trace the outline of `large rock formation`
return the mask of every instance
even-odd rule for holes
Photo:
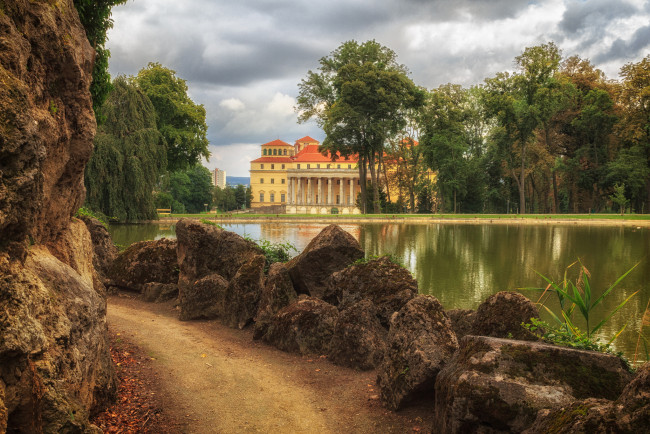
[[[261,255],[256,255],[240,267],[236,274],[230,282],[226,292],[224,303],[223,322],[231,327],[243,328],[253,321],[257,311],[264,281],[265,256]]]
[[[434,386],[437,375],[459,347],[450,322],[438,300],[431,296],[417,296],[406,304],[391,320],[384,359],[378,371],[377,383],[381,391],[381,400],[388,409],[397,410],[409,401],[423,395],[433,396]]]
[[[224,312],[224,302],[229,284],[230,283],[218,274],[210,274],[200,279],[180,293],[179,298],[180,311],[179,316],[179,320],[206,319],[213,319],[219,317]]]
[[[87,228],[90,233],[94,251],[93,264],[104,284],[107,284],[107,275],[112,264],[118,254],[118,250],[113,241],[106,227],[97,219],[83,216],[79,218],[85,223]]]
[[[281,309],[289,305],[297,299],[297,294],[294,289],[291,279],[285,266],[283,263],[274,263],[270,267],[261,295],[257,313],[255,317],[255,326],[254,339],[259,339],[265,334],[269,324],[274,315]]]
[[[159,240],[143,241],[134,243],[118,255],[109,268],[108,277],[112,286],[143,293],[146,284],[153,283],[172,285],[177,284],[179,272],[178,262],[176,254],[177,248],[177,241],[163,238]]]
[[[534,424],[524,432],[528,434],[556,432],[605,433],[627,433],[632,434],[646,432],[650,426],[650,363],[646,363],[638,371],[635,377],[625,388],[616,401],[592,398],[574,402],[564,408],[549,410],[545,409],[540,411]]]
[[[398,311],[418,293],[417,281],[413,277],[409,271],[400,265],[395,263],[388,257],[384,256],[364,263],[352,265],[335,273],[330,277],[324,299],[338,305],[340,309],[346,309],[362,299],[369,299],[378,308],[378,316],[382,324],[387,328],[393,313]]]
[[[480,336],[466,336],[461,340],[460,349],[439,374],[435,387],[435,414],[434,425],[437,431],[443,433],[476,432],[520,432],[533,423],[539,410],[566,406],[578,399],[593,398],[616,399],[632,376],[618,357],[597,352],[580,350],[540,343]]]
[[[105,301],[102,287],[92,265],[92,244],[87,229],[81,221],[70,219],[84,199],[83,171],[92,151],[92,142],[96,128],[89,90],[94,54],[71,0],[52,2],[15,0],[2,2],[0,6],[0,207],[0,431],[19,432],[83,432],[91,430],[87,416],[115,393],[115,382],[106,338]]]
[[[335,224],[331,224],[321,231],[308,245],[301,253],[286,264],[287,269],[291,277],[295,290],[300,294],[305,294],[322,299],[326,292],[327,286],[327,280],[333,273],[346,267],[358,259],[363,258],[364,254],[358,241],[351,235]]]
[[[473,335],[488,336],[502,338],[509,338],[527,340],[537,340],[537,338],[522,327],[521,324],[530,322],[530,318],[539,318],[539,313],[537,307],[527,298],[519,293],[508,291],[502,291],[489,297],[479,306],[473,319],[471,333]]]

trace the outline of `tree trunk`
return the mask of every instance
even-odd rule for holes
[[[369,165],[371,176],[371,186],[373,194],[373,213],[377,214],[381,212],[379,200],[379,193],[378,178],[377,173],[379,168],[374,166],[374,152],[371,151],[371,154],[369,160]]]
[[[525,153],[526,149],[525,144],[522,140],[521,147],[521,155],[520,180],[518,184],[519,188],[520,198],[520,209],[522,214],[526,213],[525,212]]]
[[[361,203],[360,202],[362,214],[366,214],[367,212],[367,171],[366,160],[365,156],[360,153],[359,156],[359,167],[360,181]]]
[[[453,194],[454,200],[454,204],[453,213],[455,214],[457,211],[457,191],[455,188]]]
[[[553,196],[553,213],[555,214],[559,213],[559,201],[558,194],[557,179],[556,170],[552,168],[552,174]]]

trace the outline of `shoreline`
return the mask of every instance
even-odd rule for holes
[[[205,219],[213,222],[234,224],[239,223],[332,223],[351,224],[374,223],[389,223],[438,224],[483,224],[528,225],[566,225],[599,226],[650,227],[650,219],[641,219],[593,218],[589,217],[585,218],[533,217],[504,217],[500,216],[490,217],[445,217],[435,216],[409,217],[384,215],[380,217],[330,216],[296,216],[282,215],[270,216],[266,215],[241,217],[222,215],[206,216],[202,215],[194,217],[163,217],[158,220],[151,220],[142,223],[174,224],[182,218],[197,220]]]

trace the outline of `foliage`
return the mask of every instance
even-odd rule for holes
[[[604,344],[597,339],[589,337],[582,333],[573,333],[562,327],[553,326],[545,322],[532,317],[529,323],[522,323],[522,327],[534,335],[540,338],[546,342],[575,349],[590,350],[615,355],[619,357],[629,365],[622,352],[615,351],[611,346],[611,342]]]
[[[93,218],[97,220],[108,230],[108,226],[109,220],[107,216],[99,212],[96,212],[84,207],[80,207],[75,214],[75,217],[80,217]]]
[[[383,255],[368,255],[364,257],[358,259],[348,266],[349,267],[355,265],[359,265],[366,264],[372,261],[385,257],[389,259],[389,261],[404,268],[404,265],[399,257],[391,254],[385,254]]]
[[[638,337],[634,355],[633,359],[633,363],[637,363],[640,359],[639,360],[639,355],[641,352],[641,347],[643,347],[643,352],[645,356],[645,361],[648,362],[650,361],[650,341],[649,337],[645,333],[645,327],[650,328],[650,299],[649,299],[644,312],[642,319],[641,325],[638,332]]]
[[[149,63],[147,67],[140,70],[137,76],[133,78],[138,87],[149,97],[156,111],[157,127],[164,138],[167,148],[167,167],[170,172],[188,169],[200,163],[201,157],[209,158],[206,117],[206,112],[204,107],[193,102],[187,94],[188,88],[184,80],[176,76],[176,72],[157,63]]]
[[[629,201],[625,196],[625,184],[620,185],[616,184],[614,187],[614,194],[610,195],[610,199],[615,203],[619,205],[621,215],[623,215],[626,206]]]
[[[204,224],[216,227],[220,229],[224,229],[222,226],[212,221],[205,219],[201,219],[200,222]]]
[[[93,70],[93,78],[90,89],[93,102],[93,107],[99,124],[105,119],[101,113],[101,108],[108,96],[112,88],[110,76],[108,69],[108,62],[110,55],[110,51],[105,46],[107,39],[107,31],[114,26],[111,17],[111,10],[113,6],[126,3],[126,0],[74,0],[74,4],[77,10],[81,22],[85,29],[87,37],[91,45],[96,50],[96,55]]]
[[[159,194],[158,198],[167,200],[168,205],[166,208],[171,207],[174,213],[197,213],[205,211],[206,207],[210,209],[212,205],[212,193],[213,189],[210,171],[202,165],[197,165],[185,170],[179,170],[170,174],[169,176],[167,188],[164,188],[166,194],[162,196]],[[168,202],[170,196],[172,201]]]
[[[590,273],[579,260],[567,267],[562,281],[557,283],[539,273],[536,273],[549,284],[545,290],[556,294],[560,305],[561,311],[559,316],[554,313],[546,306],[542,305],[555,321],[569,333],[580,334],[585,334],[587,338],[591,338],[610,318],[632,298],[638,291],[628,297],[595,326],[590,326],[591,313],[615,288],[638,264],[638,263],[622,275],[598,297],[592,301],[592,288],[589,280]],[[586,322],[586,329],[583,333],[574,324],[572,315],[576,307]],[[578,278],[574,281],[567,278],[567,274],[570,268],[577,264],[579,265]],[[612,342],[622,331],[625,326],[613,337]]]
[[[297,248],[292,244],[288,242],[282,243],[273,243],[267,240],[261,240],[257,241],[245,235],[243,238],[256,244],[262,249],[266,260],[264,271],[267,272],[272,264],[278,262],[287,262],[291,257],[291,252],[297,252]]]
[[[102,108],[106,121],[98,129],[95,139],[95,147],[85,172],[85,185],[87,190],[86,207],[117,218],[121,221],[133,221],[157,219],[152,192],[166,164],[165,151],[161,136],[156,127],[154,109],[149,99],[140,91],[123,77],[117,77],[113,83],[113,89]]]

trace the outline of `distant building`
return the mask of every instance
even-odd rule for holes
[[[213,172],[212,173],[212,184],[220,188],[224,189],[226,186],[226,171],[215,168]]]

